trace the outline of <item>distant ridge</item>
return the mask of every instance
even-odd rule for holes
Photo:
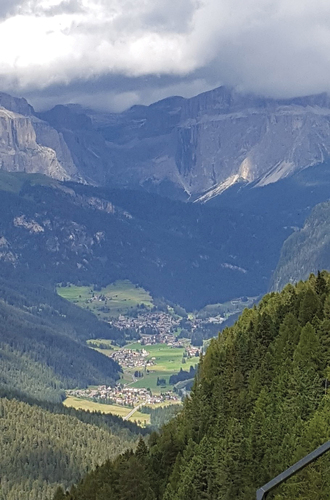
[[[147,106],[135,106],[121,113],[100,113],[74,105],[58,105],[48,111],[36,114],[26,100],[0,93],[0,152],[1,168],[10,171],[38,172],[62,180],[69,179],[83,181],[94,185],[141,189],[183,200],[201,198],[205,202],[211,197],[219,196],[234,181],[253,182],[259,187],[278,182],[304,168],[325,162],[330,157],[330,99],[327,93],[290,99],[271,99],[249,94],[242,94],[231,88],[221,87],[190,98],[171,97]],[[6,133],[8,127],[16,130],[14,138]]]

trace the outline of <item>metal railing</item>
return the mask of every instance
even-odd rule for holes
[[[300,460],[283,472],[267,483],[257,490],[256,495],[256,500],[264,500],[269,492],[276,487],[311,463],[313,462],[325,453],[330,450],[330,440]]]

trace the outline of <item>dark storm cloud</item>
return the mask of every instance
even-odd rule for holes
[[[49,109],[59,103],[65,104],[74,103],[79,103],[85,107],[92,108],[98,110],[121,111],[135,104],[150,104],[169,96],[178,95],[189,97],[213,88],[218,84],[214,81],[205,81],[199,74],[194,78],[190,75],[185,77],[168,75],[162,76],[153,75],[145,77],[132,78],[120,76],[109,75],[88,81],[76,80],[69,85],[55,85],[41,91],[25,91],[24,95],[37,111]],[[14,95],[23,96],[22,92],[18,91]]]

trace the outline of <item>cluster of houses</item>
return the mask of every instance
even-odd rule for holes
[[[109,323],[119,329],[125,329],[132,328],[142,333],[147,333],[149,329],[156,334],[167,334],[177,328],[180,323],[180,318],[177,318],[170,314],[163,312],[145,312],[135,317],[130,317],[121,315],[117,318],[113,320]]]
[[[144,341],[146,344],[163,343],[169,344],[176,341],[174,335],[174,333],[181,325],[182,318],[170,314],[165,312],[155,312],[145,311],[136,317],[120,315],[118,318],[112,319],[109,323],[120,330],[129,329],[133,329],[149,339]],[[186,324],[185,328],[192,332],[208,325],[221,325],[225,318],[217,314],[216,316],[203,319],[194,317],[185,321]]]
[[[155,359],[154,357],[150,359],[146,359],[149,354],[144,348],[138,351],[139,350],[125,349],[125,348],[110,354],[110,357],[120,364],[123,368],[144,367],[149,367],[155,365]]]
[[[78,397],[107,402],[108,403],[132,407],[142,404],[152,404],[161,403],[169,401],[180,401],[180,397],[174,393],[168,392],[158,395],[152,395],[151,391],[145,388],[135,388],[118,385],[114,387],[108,387],[104,385],[95,389],[73,390],[67,391],[67,395]]]
[[[201,352],[201,348],[195,347],[191,345],[186,347],[185,352],[186,352],[188,357],[195,357],[199,356]]]
[[[146,346],[156,344],[161,344],[159,343],[165,344],[171,347],[175,347],[182,348],[184,347],[184,344],[182,340],[178,340],[173,334],[169,333],[158,333],[160,334],[150,335],[142,335],[140,340],[141,344]]]
[[[119,363],[122,368],[140,368],[147,369],[155,365],[156,358],[152,357],[148,359],[149,353],[147,350],[142,347],[159,343],[163,343],[173,348],[180,348],[185,349],[183,356],[188,358],[197,357],[200,355],[201,349],[190,345],[184,344],[181,340],[177,340],[173,335],[161,334],[163,335],[144,335],[140,340],[136,341],[141,344],[141,350],[137,349],[138,350],[123,348],[114,352],[109,355],[112,359]]]

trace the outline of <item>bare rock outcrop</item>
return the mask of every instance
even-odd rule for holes
[[[40,173],[54,178],[60,180],[68,180],[72,178],[74,167],[66,168],[67,164],[61,164],[54,149],[38,143],[36,133],[31,116],[24,116],[9,110],[2,107],[0,110],[0,168],[7,171],[13,172]]]

